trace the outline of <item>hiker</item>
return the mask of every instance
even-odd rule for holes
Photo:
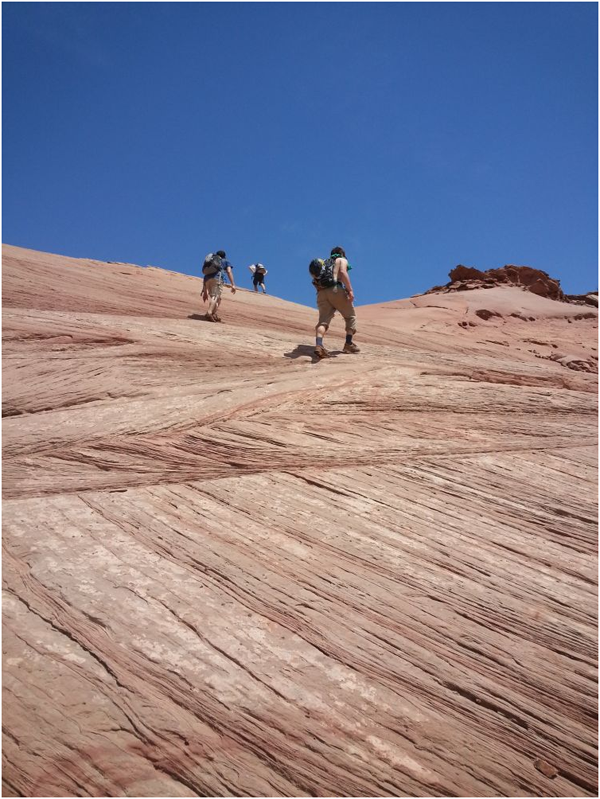
[[[264,294],[266,294],[266,286],[264,280],[265,276],[268,274],[268,270],[260,263],[255,263],[257,264],[250,265],[249,268],[253,275],[253,281],[254,291],[258,293],[258,287],[261,286]]]
[[[233,268],[231,263],[227,260],[225,251],[220,250],[215,253],[209,253],[204,260],[202,271],[204,278],[204,283],[202,295],[204,301],[210,298],[206,319],[213,322],[222,322],[222,319],[216,313],[221,303],[224,274],[228,277],[231,287],[232,293],[235,294],[236,290],[233,274]]]
[[[316,327],[316,344],[314,352],[319,359],[330,357],[330,352],[323,346],[323,338],[337,310],[342,315],[345,321],[346,339],[343,349],[343,353],[357,353],[361,351],[353,342],[353,337],[356,332],[356,319],[355,310],[353,305],[354,295],[348,272],[350,268],[343,247],[336,247],[331,250],[331,256],[325,261],[318,259],[311,262],[309,270],[313,278],[313,284],[317,291],[317,305],[319,313],[318,323]]]

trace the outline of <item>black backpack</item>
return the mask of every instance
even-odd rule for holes
[[[223,270],[223,263],[221,257],[214,253],[209,253],[205,259],[202,268],[202,272],[204,276],[214,276]]]
[[[334,273],[335,258],[331,257],[325,260],[319,259],[312,260],[309,265],[309,272],[313,278],[313,283],[320,288],[328,288],[337,284],[333,277]]]
[[[255,267],[255,274],[259,275],[261,274],[265,274],[266,270],[264,266],[261,264],[256,264]]]

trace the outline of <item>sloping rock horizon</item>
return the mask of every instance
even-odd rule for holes
[[[343,326],[337,317],[327,338],[335,357],[313,364],[314,309],[250,291],[224,294],[221,325],[204,322],[199,278],[150,267],[76,259],[3,245],[3,357],[4,619],[3,796],[597,796],[597,308],[546,296],[509,284],[433,293],[358,308],[360,355],[342,355]]]

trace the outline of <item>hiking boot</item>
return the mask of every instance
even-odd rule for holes
[[[215,314],[213,316],[215,322],[222,323],[223,323],[223,321],[221,317],[219,315]]]
[[[359,353],[360,351],[356,344],[352,343],[345,343],[343,349],[343,353]]]
[[[330,357],[330,353],[324,346],[320,345],[316,345],[315,348],[314,353],[317,358],[321,359]]]
[[[208,321],[213,322],[217,322],[218,320],[216,316],[212,314],[206,313],[205,318]]]

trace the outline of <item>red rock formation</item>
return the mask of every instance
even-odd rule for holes
[[[590,292],[586,294],[580,295],[565,295],[567,300],[570,302],[598,307],[598,292],[597,290],[594,292]]]
[[[507,265],[501,268],[482,271],[475,268],[459,265],[449,272],[450,282],[442,287],[437,286],[425,293],[441,293],[470,290],[480,288],[492,288],[496,286],[515,286],[522,287],[535,294],[554,300],[565,300],[565,296],[560,287],[560,281],[552,278],[544,271],[524,266]]]

